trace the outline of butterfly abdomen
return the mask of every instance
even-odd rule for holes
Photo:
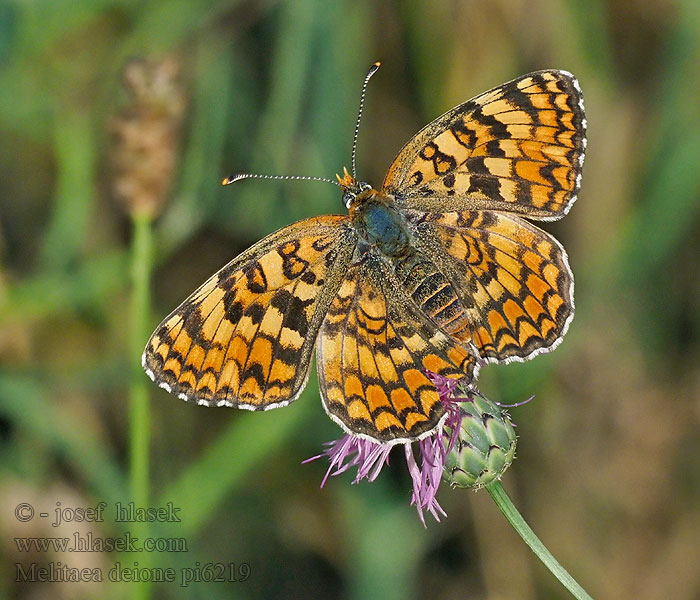
[[[419,253],[412,251],[396,266],[396,272],[408,294],[422,310],[427,315],[444,331],[457,338],[469,339],[469,321],[464,307],[450,282],[438,268]]]

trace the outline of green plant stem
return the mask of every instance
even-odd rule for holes
[[[587,593],[559,563],[534,533],[512,502],[499,481],[495,481],[486,487],[493,500],[516,531],[535,554],[552,573],[571,593],[574,597],[580,600],[592,600],[591,596]]]
[[[132,217],[133,227],[131,275],[132,281],[131,297],[129,358],[132,367],[130,375],[130,491],[131,499],[137,507],[147,507],[149,502],[149,458],[150,436],[150,412],[147,382],[141,367],[141,356],[149,331],[150,297],[150,279],[152,267],[152,218],[144,214],[135,213]],[[150,596],[150,584],[144,582],[136,585],[134,599],[147,600]],[[135,523],[134,535],[142,539],[148,535],[147,523]],[[147,567],[148,556],[139,557],[140,567]]]

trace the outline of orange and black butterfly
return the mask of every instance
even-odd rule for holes
[[[564,249],[553,237],[525,219],[554,220],[566,215],[579,191],[584,156],[586,123],[580,87],[570,72],[548,70],[527,74],[457,106],[423,128],[398,153],[379,190],[355,178],[347,173],[338,179],[349,214],[316,217],[289,225],[261,240],[212,276],[157,327],[144,352],[143,364],[148,375],[162,387],[185,400],[204,405],[263,410],[287,405],[298,397],[306,383],[315,346],[320,392],[326,412],[347,432],[385,445],[417,440],[437,429],[445,412],[426,369],[450,378],[474,378],[480,363],[522,361],[558,346],[574,314],[573,280]]]

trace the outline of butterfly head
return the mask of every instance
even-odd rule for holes
[[[343,202],[348,210],[354,204],[359,196],[365,197],[367,192],[372,192],[373,188],[369,183],[356,180],[348,171],[346,167],[344,167],[344,174],[342,178],[339,174],[335,174],[339,185],[343,191]]]

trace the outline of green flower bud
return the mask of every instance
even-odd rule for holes
[[[452,449],[447,454],[442,478],[454,487],[479,489],[500,478],[512,462],[515,456],[516,436],[509,415],[498,406],[480,395],[470,394],[470,398],[466,401],[458,403],[462,417],[460,429]]]

